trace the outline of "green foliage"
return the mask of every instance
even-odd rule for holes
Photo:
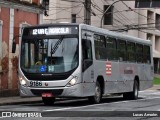
[[[154,84],[160,84],[160,78],[154,77]]]

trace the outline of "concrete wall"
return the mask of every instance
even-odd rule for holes
[[[71,22],[71,13],[72,9],[70,8],[72,8],[72,4],[71,2],[67,2],[59,0],[50,0],[49,9],[48,14],[50,15],[46,17],[45,15],[44,18],[44,22],[47,23],[52,23],[67,22]]]
[[[151,9],[153,8],[147,9],[140,9],[134,8],[135,2],[133,1],[123,1],[126,3],[124,4],[120,1],[121,2],[117,2],[112,6],[114,6],[113,25],[103,25],[103,28],[112,30],[121,29],[127,28],[127,26],[136,25],[140,24],[140,27],[154,27],[155,29],[155,24],[149,24],[151,23],[155,23],[156,18],[156,13],[160,15],[160,10],[158,9]],[[71,14],[77,14],[77,23],[83,23],[84,21],[84,6],[82,2],[80,4],[79,0],[74,0],[78,2],[68,2],[60,0],[53,0],[55,1],[50,0],[50,2],[49,17],[44,17],[46,23],[50,23],[67,22],[71,22]],[[160,31],[156,29],[152,30],[147,29],[133,30],[134,29],[123,32],[125,34],[126,34],[144,39],[148,39],[152,41],[153,47],[153,57],[156,58],[160,59],[160,38],[159,40],[160,35]],[[112,4],[115,0],[111,1],[107,0],[93,0],[92,3],[93,3],[91,12],[91,25],[95,26],[100,27],[102,15],[103,15],[103,9],[104,5],[108,5]],[[96,15],[97,16],[92,15],[93,11]],[[150,38],[147,38],[147,37],[149,33]]]

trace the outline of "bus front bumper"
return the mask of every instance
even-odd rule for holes
[[[20,96],[24,97],[31,96],[29,97],[36,96],[42,96],[42,93],[52,93],[53,96],[58,97],[82,97],[82,84],[76,84],[76,85],[68,87],[56,87],[50,88],[44,87],[46,88],[40,88],[20,86]]]

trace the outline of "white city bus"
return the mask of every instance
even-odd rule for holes
[[[20,96],[41,96],[44,103],[45,104],[49,105],[54,103],[56,97],[88,97],[89,101],[95,103],[100,103],[102,96],[114,93],[118,93],[123,94],[123,97],[127,99],[138,99],[138,91],[146,89],[152,87],[153,73],[152,46],[150,41],[118,33],[84,24],[74,24],[64,23],[62,24],[54,24],[42,25],[26,27],[23,30],[22,39],[20,45],[19,70]]]

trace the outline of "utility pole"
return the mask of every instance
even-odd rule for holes
[[[84,22],[85,24],[89,24],[90,26],[91,22],[91,0],[85,0],[84,7],[85,7],[84,14]]]

